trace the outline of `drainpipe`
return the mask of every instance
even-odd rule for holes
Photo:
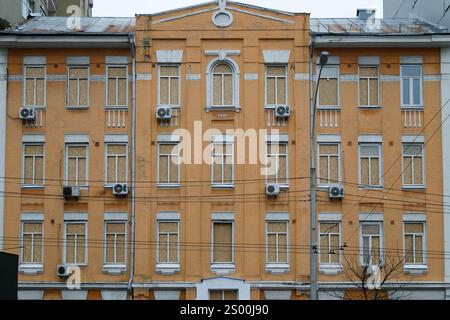
[[[7,67],[8,49],[0,49],[0,192],[3,193],[5,189],[5,176],[6,156],[5,152],[6,138],[6,134],[7,96]],[[0,251],[4,249],[3,241],[4,233],[4,202],[5,198],[4,195],[0,195]]]
[[[128,284],[128,289],[129,297],[134,301],[133,285],[135,262],[135,153],[136,145],[135,141],[136,125],[136,60],[135,39],[134,35],[130,34],[129,38],[131,54],[132,54],[132,119],[131,142],[131,195],[132,199],[131,204],[131,229],[130,252],[130,278]]]

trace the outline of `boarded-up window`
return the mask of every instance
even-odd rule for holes
[[[106,183],[108,185],[113,185],[119,183],[126,183],[127,181],[128,164],[127,163],[127,151],[128,149],[127,144],[118,144],[108,143],[106,146]]]
[[[89,83],[88,85],[89,78],[89,66],[69,66],[68,69],[67,99],[67,107],[87,107],[89,102]]]
[[[340,179],[339,172],[340,163],[339,162],[340,158],[339,151],[339,144],[319,144],[318,150],[319,156],[319,184],[325,184],[336,183]]]
[[[286,66],[267,66],[266,73],[266,105],[270,106],[285,105],[287,102],[287,87]]]
[[[238,290],[209,290],[209,296],[210,300],[237,300],[238,298]]]
[[[23,149],[24,149],[23,162],[23,185],[35,185],[40,186],[44,184],[44,144],[24,144]]]
[[[179,150],[179,143],[160,143],[158,146],[159,150],[158,167],[158,184],[179,184],[180,180],[180,173]]]
[[[159,73],[159,105],[178,106],[180,103],[179,97],[180,87],[180,83],[179,66],[160,66]]]
[[[335,107],[339,106],[339,70],[338,66],[324,66],[322,72],[321,77],[320,77],[318,106],[322,106]]]
[[[320,234],[319,251],[319,264],[331,264],[335,265],[340,264],[340,222],[321,222],[319,225]]]
[[[382,228],[382,224],[377,222],[371,223],[366,222],[361,224],[361,236],[362,244],[361,242],[362,258],[362,262],[366,265],[379,265],[382,260],[382,234],[381,236]]]
[[[70,186],[82,186],[87,185],[88,168],[87,157],[87,145],[68,144],[66,147],[66,184]]]
[[[124,264],[126,257],[125,258],[126,250],[126,222],[106,222],[105,227],[105,263],[110,264]]]
[[[179,244],[178,221],[158,221],[158,263],[179,263],[179,253],[178,248]]]
[[[128,89],[127,66],[107,66],[107,106],[118,107],[124,107],[128,105],[127,96],[128,98]]]
[[[403,144],[403,185],[417,185],[419,186],[424,185],[424,144]]]
[[[226,63],[220,63],[214,67],[212,74],[212,106],[234,106],[234,73],[232,67]]]
[[[380,179],[381,171],[381,145],[377,144],[360,144],[360,182],[361,186],[370,187],[377,187],[381,186],[381,177]]]
[[[405,247],[405,259],[406,263],[411,264],[424,264],[425,262],[424,258],[425,246],[425,223],[421,222],[406,222],[404,225]]]
[[[42,263],[43,261],[42,257],[43,253],[43,227],[42,222],[22,222],[22,238],[21,259],[21,263]]]
[[[277,264],[284,263],[284,264],[288,263],[288,222],[284,221],[276,221],[272,222],[267,222],[267,254],[266,259],[267,263],[272,263]]]
[[[402,106],[409,107],[419,107],[423,106],[423,102],[422,81],[422,65],[401,65],[401,76],[402,80],[401,84],[402,90]]]
[[[234,263],[233,244],[233,222],[213,222],[213,263]]]
[[[46,90],[45,75],[45,66],[25,66],[25,98],[24,104],[27,106],[34,106],[38,107],[41,106],[45,106],[45,100],[46,96],[45,92]]]
[[[233,184],[234,178],[234,154],[233,150],[234,146],[233,142],[218,141],[213,143],[212,148],[212,185],[218,185],[223,184],[228,185]]]
[[[266,178],[268,183],[288,184],[288,144],[283,142],[277,143],[271,143],[273,142],[267,144],[267,161]]]
[[[368,67],[359,67],[359,106],[369,106],[373,107],[379,105],[378,101],[379,91],[379,84],[378,67],[372,67],[366,66]]]
[[[86,246],[87,242],[86,237],[86,222],[70,222],[66,223],[65,238],[65,262],[69,264],[86,264]]]

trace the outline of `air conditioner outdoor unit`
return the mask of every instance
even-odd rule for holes
[[[334,184],[336,185],[330,185],[329,190],[329,195],[330,199],[340,199],[344,198],[344,189],[343,185],[339,184]]]
[[[267,184],[266,187],[266,194],[269,196],[276,196],[280,194],[280,186],[277,184]]]
[[[20,119],[25,120],[35,120],[36,116],[35,109],[32,107],[22,107],[19,113]]]
[[[115,184],[113,188],[113,194],[117,196],[123,196],[128,194],[128,185],[126,184]]]
[[[157,119],[168,119],[172,118],[172,112],[170,107],[158,107],[156,111],[156,115]]]
[[[291,113],[290,108],[289,106],[277,106],[275,109],[275,116],[279,118],[287,118],[289,117]]]
[[[69,271],[69,266],[65,264],[62,264],[57,266],[57,275],[60,277],[68,277],[73,273]]]
[[[80,189],[79,187],[67,186],[65,187],[63,187],[63,195],[65,198],[67,200],[72,198],[77,199],[80,197]]]

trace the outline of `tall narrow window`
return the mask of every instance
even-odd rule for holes
[[[319,264],[327,264],[336,265],[341,263],[340,258],[341,257],[340,252],[341,252],[340,247],[341,246],[340,241],[341,234],[340,233],[340,222],[320,222],[319,227],[320,232],[319,251]]]
[[[42,222],[27,222],[23,221],[22,224],[22,236],[21,259],[21,263],[26,264],[39,264],[43,262],[43,226]]]
[[[288,222],[279,221],[273,222],[267,222],[266,229],[267,227],[267,249],[266,262],[272,264],[288,264]]]
[[[269,65],[266,69],[266,106],[270,107],[274,107],[280,105],[287,105],[287,75],[286,77],[287,70],[286,66],[281,65],[279,66],[273,65]]]
[[[362,263],[365,265],[379,265],[382,261],[382,223],[378,222],[365,222],[361,224],[361,245]]]
[[[238,296],[238,290],[209,290],[209,296],[210,300],[237,300]]]
[[[23,147],[23,184],[26,186],[40,186],[44,185],[44,144],[30,144],[26,143]]]
[[[158,184],[163,185],[178,185],[180,182],[180,174],[179,143],[158,143],[158,155],[159,153],[158,162]]]
[[[126,222],[105,222],[105,254],[104,258],[105,260],[105,264],[125,264],[126,260]]]
[[[178,221],[158,221],[158,263],[167,264],[179,263],[179,240]]]
[[[319,96],[318,107],[339,107],[339,67],[331,65],[329,66],[325,66],[322,71],[321,78],[319,86]]]
[[[68,76],[67,99],[67,107],[88,107],[89,101],[89,66],[68,66]]]
[[[381,144],[360,144],[360,185],[363,187],[381,187]]]
[[[275,143],[270,141],[267,145],[267,160],[266,179],[268,183],[276,183],[286,185],[288,185],[288,143],[284,142]]]
[[[213,221],[213,240],[212,257],[213,263],[234,263],[233,238],[233,222]]]
[[[43,66],[25,66],[25,94],[24,105],[27,106],[41,107],[45,106],[46,90],[45,78],[46,68]]]
[[[180,106],[180,96],[179,98],[180,90],[180,70],[179,66],[173,65],[161,65],[159,68],[159,105],[176,106]]]
[[[374,66],[360,66],[359,69],[359,105],[363,107],[377,107],[379,104],[378,100],[379,94],[379,74],[378,67]]]
[[[408,264],[424,264],[425,262],[424,256],[425,248],[425,223],[421,222],[405,222],[404,226],[405,248],[405,262]]]
[[[106,146],[106,185],[113,185],[117,183],[126,183],[127,181],[128,164],[127,163],[127,144],[122,144],[108,143]]]
[[[406,186],[419,186],[419,187],[424,185],[424,171],[425,173],[424,164],[424,148],[423,144],[403,144],[403,185]]]
[[[88,149],[87,145],[77,144],[66,144],[66,181],[67,185],[72,186],[87,186],[88,168],[87,158]]]
[[[402,104],[403,107],[423,107],[422,77],[422,65],[401,65],[401,72]]]
[[[230,107],[234,106],[234,73],[232,67],[227,63],[219,63],[213,68],[212,77],[212,98],[213,96],[212,106],[221,107]]]
[[[322,143],[318,145],[319,165],[319,185],[327,185],[338,182],[340,179],[340,148],[339,144],[326,144]]]
[[[127,67],[125,66],[107,66],[107,107],[126,107],[128,104],[128,88]]]
[[[86,222],[65,222],[65,263],[70,264],[75,264],[77,265],[82,264],[86,264],[86,258],[87,256],[86,251],[87,247],[86,230]]]
[[[229,140],[228,141],[225,136],[224,140],[219,138],[214,141],[212,147],[212,185],[232,185],[234,182],[234,146],[233,141]]]

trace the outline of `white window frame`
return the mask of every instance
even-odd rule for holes
[[[212,220],[211,225],[211,264],[214,265],[234,265],[235,263],[235,221],[233,220]],[[231,224],[232,232],[232,261],[230,262],[218,262],[214,261],[214,225],[216,224]]]
[[[318,262],[320,266],[341,266],[342,264],[342,256],[340,248],[342,247],[342,222],[340,221],[333,221],[321,220],[319,221],[318,230]],[[338,254],[339,262],[337,263],[333,263],[329,262],[325,263],[320,261],[321,253],[321,239],[323,235],[326,235],[328,239],[328,248],[332,247],[331,246],[330,237],[331,234],[335,235],[337,233],[332,233],[327,231],[326,233],[322,233],[320,227],[321,224],[330,224],[337,225],[339,230],[338,233],[339,241],[338,245],[339,247],[336,254]],[[328,260],[331,261],[330,257],[332,253],[328,252]]]
[[[21,227],[20,234],[20,265],[34,266],[39,267],[39,266],[43,266],[44,262],[44,221],[42,220],[22,220],[21,222],[20,229]],[[27,224],[25,223],[37,224],[41,224],[41,261],[37,262],[33,261],[34,262],[27,262],[23,261],[24,236],[24,224]],[[33,257],[33,253],[34,235],[36,233],[32,233],[33,237],[33,238],[31,246],[31,257]]]
[[[240,96],[240,71],[238,65],[229,55],[234,53],[230,51],[226,57],[218,57],[210,61],[206,70],[206,86],[207,110],[212,109],[228,109],[239,110],[240,108],[239,102]],[[213,104],[214,100],[213,91],[213,73],[216,66],[223,63],[227,64],[232,70],[232,88],[233,92],[232,93],[233,103],[230,105],[219,105],[217,106]]]
[[[43,188],[45,185],[45,159],[46,161],[45,152],[45,142],[23,142],[22,145],[22,187],[27,188]],[[35,184],[35,172],[36,162],[35,160],[36,156],[33,156],[33,183],[31,184],[25,184],[25,161],[26,153],[25,155],[26,147],[27,146],[34,146],[42,146],[43,148],[43,155],[42,153],[43,161],[43,165],[42,184]]]
[[[156,260],[158,265],[162,264],[163,265],[179,265],[180,263],[180,221],[178,220],[173,219],[167,220],[159,219],[161,220],[157,220],[157,232],[156,247],[157,245],[156,254]],[[160,230],[159,232],[160,227],[160,223],[177,223],[177,261],[173,262],[163,262],[159,260],[159,248],[160,242],[159,243]],[[167,250],[167,254],[169,257],[170,251],[169,246],[168,246]],[[168,235],[171,233],[165,233],[164,234]],[[170,241],[169,243],[167,245],[169,245]],[[169,237],[168,240],[169,242]]]
[[[89,108],[90,102],[90,66],[85,64],[79,65],[74,64],[71,64],[67,65],[67,73],[66,96],[66,108],[68,109]],[[87,85],[86,83],[87,88],[86,105],[80,105],[80,79],[83,79],[81,78],[75,78],[71,79],[70,76],[70,71],[72,68],[79,69],[83,69],[81,68],[87,69],[87,78],[86,76]],[[76,79],[77,81],[77,98],[78,104],[74,106],[70,106],[70,80],[74,80]]]
[[[421,221],[404,220],[403,223],[403,255],[405,259],[405,267],[408,268],[408,266],[426,266],[428,262],[427,251],[427,247],[426,228],[427,224],[426,221],[419,220]],[[415,235],[419,233],[406,233],[406,224],[422,224],[423,226],[422,241],[422,249],[423,262],[419,263],[415,262],[411,263],[412,262],[406,262],[406,235],[412,235],[414,240],[415,239]],[[415,260],[415,254],[416,256],[415,249],[415,241],[413,241],[413,248],[414,262]]]
[[[426,187],[426,181],[425,177],[426,171],[425,164],[426,166],[425,157],[425,144],[423,143],[408,143],[404,142],[403,144],[402,142],[402,187],[406,189],[413,189],[415,188],[422,189]],[[404,161],[405,157],[404,151],[404,147],[409,145],[418,146],[422,146],[422,150],[421,155],[417,156],[418,155],[406,155],[406,157],[411,157],[412,159],[411,167],[412,173],[412,179],[414,183],[414,159],[414,158],[419,157],[423,158],[422,159],[422,179],[423,183],[421,184],[415,184],[415,183],[410,184],[406,184],[404,180],[405,168],[406,170]]]
[[[383,173],[382,165],[383,161],[382,160],[382,143],[376,142],[359,142],[358,150],[359,156],[358,164],[359,166],[358,174],[359,176],[359,188],[362,189],[382,189],[383,187],[383,180],[382,171]],[[379,181],[378,185],[363,185],[362,182],[362,162],[361,147],[365,147],[364,146],[374,147],[374,146],[378,147],[379,170]],[[369,178],[371,181],[371,171],[370,160],[369,163]]]
[[[25,19],[29,18],[28,17],[32,12],[33,11],[31,5],[30,0],[22,0],[22,17]]]
[[[120,183],[125,183],[125,185],[128,181],[128,143],[126,142],[105,142],[105,161],[104,165],[105,171],[105,187],[113,187],[115,184]],[[125,155],[126,159],[126,181],[119,181],[117,180],[118,176],[118,160],[117,162],[118,157],[123,156],[123,154],[117,155],[118,154],[115,155],[116,159],[116,165],[115,174],[116,178],[114,183],[108,183],[108,149],[110,145],[121,145],[126,147],[126,151]]]
[[[329,187],[333,182],[323,183],[321,183],[320,170],[320,156],[321,158],[320,147],[322,146],[326,146],[337,145],[338,147],[338,181],[333,183],[338,183],[341,181],[341,169],[342,171],[341,164],[341,143],[339,142],[318,142],[317,145],[317,169],[318,177],[317,181],[318,185],[319,188],[324,187]],[[328,160],[328,179],[330,176],[331,171],[330,168],[330,156],[327,156]]]
[[[365,236],[369,236],[370,238],[368,251],[372,253],[372,235],[363,235],[363,226],[366,225],[377,225],[379,228],[380,246],[379,251],[380,249],[380,261],[382,266],[384,263],[384,237],[383,222],[381,221],[360,221],[359,231],[360,235],[359,239],[360,243],[360,262],[361,266],[364,266],[373,265],[373,260],[372,262],[373,257],[371,255],[370,260],[371,260],[369,264],[364,263],[364,256],[363,237]]]
[[[289,104],[289,99],[288,101],[289,93],[288,95],[289,90],[288,85],[289,85],[288,78],[288,66],[287,64],[283,64],[267,63],[269,64],[265,64],[265,107],[269,109],[273,109],[277,107],[277,106],[284,105],[288,106]],[[278,101],[278,82],[277,80],[283,77],[277,76],[269,76],[268,73],[268,68],[270,67],[284,67],[285,69],[284,80],[285,78],[285,99],[286,103],[284,104],[269,104],[268,101],[268,79],[270,78],[274,78],[275,80],[275,99],[277,103]]]
[[[157,144],[157,185],[160,187],[179,187],[180,185],[181,168],[180,147],[180,142],[178,141],[159,141]],[[162,155],[160,151],[160,146],[163,145],[176,145],[177,151],[178,164],[177,166],[178,172],[177,181],[176,183],[166,182],[161,182],[160,179],[160,160],[161,162],[160,156]],[[168,158],[167,159],[168,162],[172,161],[172,155],[164,155]],[[168,177],[170,174],[170,168],[168,165]]]
[[[85,243],[84,247],[85,253],[85,261],[83,262],[71,263],[72,265],[85,266],[88,264],[88,226],[87,221],[83,220],[71,220],[67,221],[64,221],[64,231],[63,252],[63,259],[64,263],[67,263],[67,226],[70,224],[84,224],[85,228],[85,235],[84,233],[85,239]],[[75,247],[75,258],[77,255],[77,247]]]
[[[208,296],[210,301],[212,301],[211,298],[211,292],[215,291],[217,292],[221,292],[222,298],[222,299],[218,301],[225,301],[225,292],[235,292],[236,294],[236,300],[239,300],[239,289],[235,289],[231,288],[232,289],[209,289],[208,292]]]
[[[128,226],[127,221],[123,220],[105,220],[104,223],[104,229],[103,252],[103,268],[116,267],[125,267],[126,269],[127,261],[127,254],[128,240],[127,236],[128,232]],[[110,224],[122,224],[125,226],[124,231],[125,242],[124,247],[124,262],[110,262],[106,261],[107,236],[107,225]],[[117,260],[117,237],[116,235],[114,246],[114,253],[115,259],[113,260]]]
[[[265,225],[266,248],[266,265],[285,265],[289,266],[290,262],[289,237],[290,237],[289,230],[289,221],[285,220],[266,220]],[[278,242],[278,235],[280,234],[285,234],[286,236],[286,261],[284,262],[280,262],[278,256],[279,252],[279,248],[280,246]],[[276,236],[276,250],[277,262],[275,262],[269,261],[269,241],[268,243],[269,234],[275,234]],[[269,228],[268,228],[270,223],[284,223],[286,226],[286,232],[284,233],[279,232],[273,233],[269,233]]]
[[[340,66],[337,64],[329,64],[331,65],[324,66],[322,72],[320,79],[336,79],[337,81],[337,105],[321,105],[320,102],[320,85],[319,81],[316,81],[316,85],[319,85],[318,91],[317,108],[318,109],[322,109],[326,110],[335,109],[340,110],[340,101],[341,103],[340,94]],[[332,77],[325,77],[322,73],[328,69],[332,69],[333,67],[336,71],[336,75]],[[316,80],[318,80],[320,66],[318,66]]]
[[[211,184],[213,188],[234,188],[235,164],[235,149],[234,140],[233,136],[228,136],[214,136],[212,140],[211,147]],[[214,171],[215,149],[215,145],[231,145],[231,154],[223,153],[216,156],[221,157],[222,163],[222,177],[221,182],[214,181]],[[232,178],[230,183],[225,183],[224,176],[224,164],[225,166],[224,160],[226,156],[231,156],[232,160]]]
[[[289,145],[288,141],[280,140],[270,140],[266,141],[266,176],[266,183],[271,183],[268,178],[268,169],[270,164],[269,161],[269,144],[277,144],[281,145],[282,144],[286,145],[286,181],[282,183],[280,183],[278,176],[278,171],[279,157],[282,153],[275,154],[276,158],[276,166],[275,183],[280,185],[281,188],[288,188],[289,186]]]
[[[400,69],[401,76],[400,77],[400,84],[401,90],[400,94],[401,100],[401,107],[404,108],[409,109],[414,108],[421,109],[424,107],[423,96],[423,65],[421,64],[401,64]],[[420,67],[420,69],[421,73],[419,77],[404,76],[403,73],[403,67],[407,67],[408,66],[413,66]],[[404,85],[403,83],[405,79],[409,79],[410,97],[409,96],[411,104],[406,104],[403,100],[403,95]],[[419,80],[420,87],[419,89],[420,99],[420,103],[418,104],[414,104],[414,99],[413,80]]]
[[[380,106],[380,69],[379,65],[360,65],[362,64],[358,65],[358,103],[359,107],[364,108],[379,108]],[[368,81],[368,105],[361,105],[360,92],[361,83],[360,79],[364,79]],[[378,103],[376,104],[371,104],[370,97],[370,80],[374,79],[378,80],[377,81],[377,97]],[[361,76],[361,68],[376,68],[377,70],[377,76],[375,77]]]
[[[45,109],[46,107],[46,99],[47,71],[47,66],[43,64],[25,64],[23,68],[23,106],[39,108],[40,109]],[[43,68],[44,70],[44,75],[43,79],[44,83],[44,86],[43,91],[44,89],[43,105],[38,105],[36,104],[37,96],[37,92],[36,79],[38,78],[31,78],[29,79],[34,79],[34,104],[30,105],[27,105],[26,98],[26,93],[27,87],[26,83],[28,78],[27,77],[27,69],[30,68]]]
[[[128,65],[126,64],[109,64],[107,65],[106,66],[106,74],[105,83],[106,81],[105,90],[105,104],[106,108],[111,109],[124,109],[128,108],[129,100],[129,84]],[[125,68],[126,72],[126,104],[124,105],[109,105],[109,80],[110,82],[109,75],[109,69],[112,68],[117,68],[120,67]],[[118,98],[119,87],[118,83],[118,79],[123,79],[115,77],[116,85],[116,102],[118,103],[119,99]]]
[[[181,104],[181,65],[177,63],[162,63],[158,64],[158,73],[157,94],[157,102],[158,106],[167,106],[173,108],[180,108]],[[175,104],[170,104],[170,103],[166,105],[161,104],[161,77],[162,79],[161,72],[161,67],[177,67],[178,69],[178,76],[164,76],[164,78],[169,78],[169,90],[168,94],[169,100],[170,102],[170,96],[171,90],[170,83],[170,79],[174,78],[178,78],[178,102]]]
[[[69,187],[69,179],[68,174],[69,168],[68,164],[69,160],[69,147],[84,147],[86,150],[86,174],[85,172],[86,180],[85,178],[86,182],[85,184],[78,184],[78,181],[76,183],[74,186],[83,187],[88,187],[89,183],[89,144],[87,143],[66,143],[65,146],[65,185]],[[78,180],[78,165],[76,168],[76,179]],[[79,160],[78,156],[76,159],[76,163],[78,164],[78,158]]]

